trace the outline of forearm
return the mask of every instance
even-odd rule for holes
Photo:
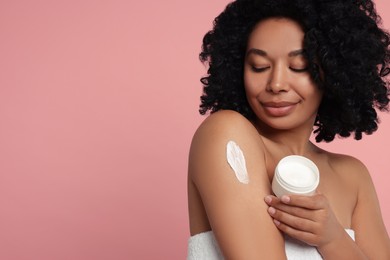
[[[348,234],[344,234],[341,238],[321,247],[317,248],[320,253],[325,260],[330,259],[346,259],[363,260],[367,260],[368,258],[360,249],[356,243],[351,238]]]

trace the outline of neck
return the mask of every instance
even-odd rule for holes
[[[290,154],[301,155],[303,156],[308,155],[314,151],[315,147],[310,141],[310,137],[313,130],[313,122],[308,122],[308,124],[301,126],[297,128],[284,130],[285,129],[275,129],[270,127],[266,125],[261,122],[257,122],[256,126],[260,134],[265,138],[276,144],[282,148],[286,152]]]

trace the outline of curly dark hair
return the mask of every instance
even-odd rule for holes
[[[213,28],[203,38],[202,50],[199,56],[200,60],[208,66],[207,76],[201,78],[203,90],[199,112],[204,115],[208,111],[213,112],[223,109],[229,109],[234,110],[251,120],[255,117],[254,113],[248,103],[245,93],[243,76],[245,55],[248,38],[254,27],[259,21],[272,17],[282,17],[291,19],[299,23],[304,31],[304,55],[308,62],[308,70],[316,85],[324,90],[324,94],[315,122],[316,142],[332,141],[336,134],[342,137],[348,137],[353,133],[356,140],[362,139],[362,133],[370,134],[377,130],[378,117],[375,108],[382,110],[388,110],[389,97],[389,83],[386,77],[389,73],[390,52],[389,48],[390,38],[388,33],[380,28],[381,20],[375,9],[374,3],[369,0],[237,0],[227,5],[224,11],[214,20]]]

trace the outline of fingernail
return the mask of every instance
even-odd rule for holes
[[[270,208],[269,206],[268,211],[270,215],[274,215],[276,211],[275,208],[271,207]]]
[[[282,195],[281,201],[285,203],[289,203],[290,201],[290,197],[285,195],[283,197]]]
[[[267,204],[270,204],[272,201],[272,197],[270,196],[266,196],[264,199]]]
[[[275,225],[279,226],[280,224],[281,223],[277,220],[275,219],[272,221],[276,224]]]

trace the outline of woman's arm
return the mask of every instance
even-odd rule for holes
[[[272,190],[265,166],[264,148],[256,130],[249,121],[234,111],[220,111],[207,118],[197,131],[192,142],[189,160],[189,178],[194,184],[199,192],[211,226],[225,259],[279,259],[286,259],[284,248],[284,240],[281,234],[275,226],[267,212],[267,207],[262,198]],[[246,165],[248,172],[249,182],[246,184],[239,181],[227,160],[226,149],[228,141],[233,141],[240,147],[246,160]]]
[[[358,180],[359,189],[358,194],[358,200],[353,214],[352,223],[352,227],[355,231],[356,237],[356,242],[361,250],[370,258],[368,259],[385,260],[390,259],[390,241],[383,221],[379,204],[374,185],[367,168],[360,162],[355,159],[354,166],[359,173]]]

